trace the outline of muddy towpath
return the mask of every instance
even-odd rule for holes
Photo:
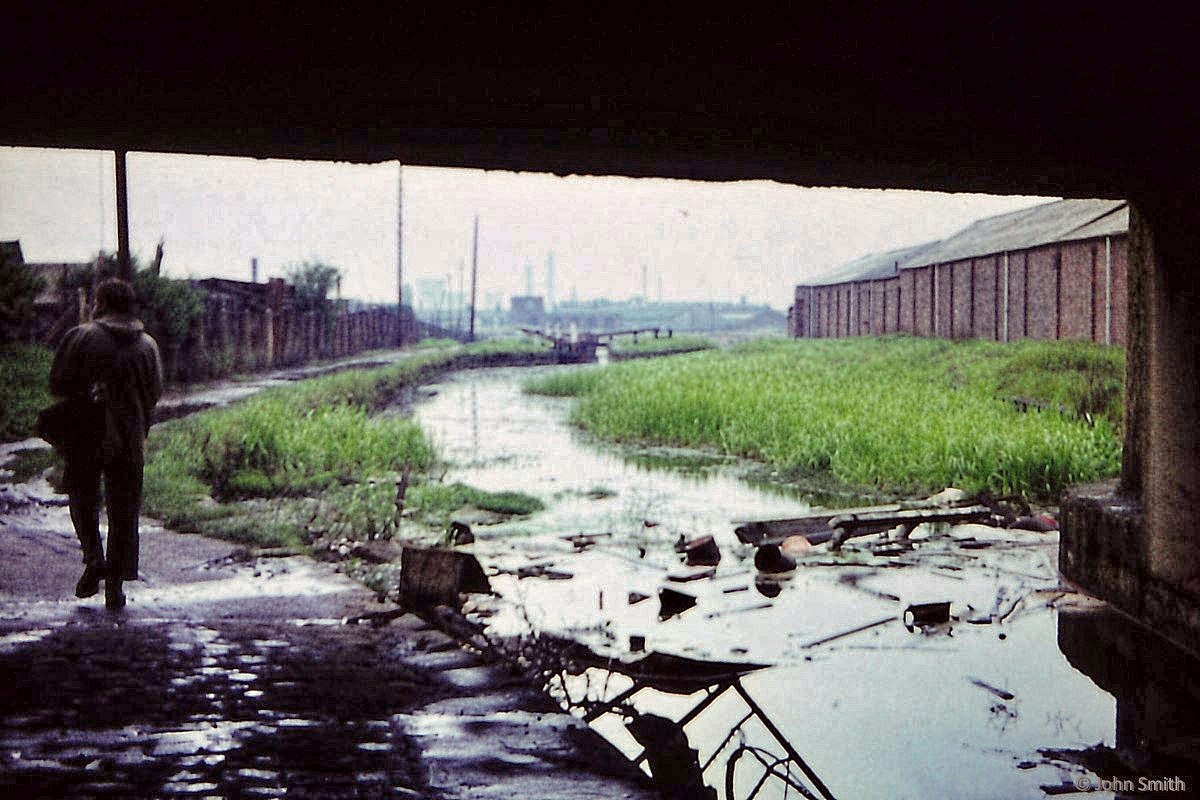
[[[382,797],[427,798],[490,797],[596,798],[653,796],[617,764],[605,764],[603,744],[581,723],[561,713],[544,697],[410,615],[376,626],[369,616],[390,608],[331,566],[304,557],[252,558],[227,543],[143,526],[142,581],[128,585],[129,606],[119,615],[105,611],[101,596],[78,601],[71,593],[79,568],[78,550],[62,498],[50,495],[5,514],[0,529],[0,787],[11,797]]]
[[[127,584],[128,606],[118,614],[104,610],[103,595],[81,600],[72,596],[81,563],[64,498],[40,478],[27,483],[0,485],[0,794],[6,797],[437,798],[647,798],[656,796],[642,775],[617,756],[601,738],[502,666],[481,658],[414,617],[386,613],[395,608],[339,572],[339,567],[300,556],[260,557],[227,542],[171,532],[146,519],[142,526],[142,581]],[[169,400],[177,412],[229,402],[304,373],[272,375]],[[405,356],[391,353],[365,365]]]

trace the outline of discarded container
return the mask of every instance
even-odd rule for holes
[[[409,602],[457,605],[460,593],[491,593],[491,587],[477,559],[469,553],[441,548],[404,547],[401,554],[400,593],[403,600]]]
[[[757,549],[754,560],[755,567],[758,571],[768,573],[778,573],[785,572],[795,569],[797,561],[783,553],[779,545],[767,545]]]
[[[684,546],[683,551],[686,557],[686,564],[694,566],[714,566],[720,563],[721,554],[715,539],[710,535],[687,542]]]
[[[910,604],[904,611],[903,618],[905,626],[911,631],[916,627],[938,624],[948,622],[950,618],[950,601],[933,602]]]

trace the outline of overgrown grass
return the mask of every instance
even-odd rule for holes
[[[660,354],[666,354],[676,352],[685,352],[715,348],[715,343],[706,337],[697,335],[685,335],[666,337],[640,336],[636,342],[630,337],[619,337],[614,339],[610,346],[610,351],[615,355]]]
[[[417,355],[384,368],[342,372],[267,391],[232,407],[208,412],[163,425],[152,433],[145,477],[145,512],[180,530],[202,532],[250,544],[295,544],[334,527],[371,539],[394,532],[395,482],[405,472],[414,481],[405,504],[431,523],[466,505],[521,515],[540,509],[537,499],[513,493],[490,494],[459,485],[446,487],[426,478],[438,459],[429,439],[415,422],[400,417],[373,415],[403,388],[423,383],[452,367],[463,352],[462,348]],[[312,502],[318,502],[318,511],[305,516]]]
[[[1017,345],[889,337],[881,339],[752,342],[725,352],[696,353],[666,360],[642,361],[554,376],[528,384],[530,392],[580,396],[572,419],[603,438],[619,441],[715,449],[725,454],[761,460],[794,479],[832,477],[849,488],[907,493],[934,490],[948,485],[1053,499],[1068,485],[1114,475],[1119,471],[1122,355],[1118,350],[1077,342],[1027,342]],[[1054,412],[1021,414],[1009,400],[1016,395],[1096,414],[1094,428],[1082,419]]]
[[[37,413],[52,401],[47,385],[54,353],[42,346],[2,345],[0,349],[0,441],[18,440],[32,436]]]
[[[362,476],[405,469],[425,471],[434,461],[434,451],[423,431],[413,422],[402,418],[372,419],[365,406],[345,402],[301,410],[295,407],[295,399],[284,393],[272,393],[232,408],[205,414],[178,427],[162,449],[155,453],[154,466],[169,464],[171,472],[182,470],[204,482],[218,500],[305,494],[357,480]]]
[[[551,348],[550,342],[526,336],[480,340],[465,346],[465,352],[471,355],[489,355],[504,354],[508,355],[544,353]]]

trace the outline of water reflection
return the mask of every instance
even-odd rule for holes
[[[834,797],[826,785],[742,685],[742,677],[765,666],[708,661],[654,653],[632,664],[602,663],[603,679],[593,677],[592,683],[612,687],[614,675],[624,679],[627,686],[612,697],[595,702],[583,718],[601,729],[622,726],[641,752],[626,752],[634,763],[647,768],[658,789],[667,800],[702,799],[752,800],[793,796],[827,800]],[[639,705],[660,708],[673,707],[672,717],[638,710]],[[569,697],[568,686],[561,690]]]
[[[1075,751],[1055,751],[1052,756],[1080,764],[1102,776],[1187,775],[1189,786],[1200,787],[1200,662],[1155,634],[1110,610],[1081,612],[1063,612],[1059,614],[1058,646],[1071,664],[1116,699],[1115,748],[1096,747]]]
[[[497,635],[520,636],[532,626],[620,658],[649,651],[639,670],[598,657],[583,675],[563,675],[563,695],[580,697],[578,680],[597,688],[586,718],[615,746],[657,778],[666,797],[774,798],[779,797],[1038,797],[1070,790],[1074,778],[1128,775],[1200,775],[1200,700],[1196,664],[1123,617],[1059,609],[1077,600],[1056,574],[1054,537],[987,528],[922,533],[901,559],[883,560],[868,549],[812,558],[783,581],[752,571],[752,552],[733,535],[734,521],[800,516],[808,505],[744,485],[714,462],[684,475],[668,452],[653,473],[578,435],[565,424],[568,402],[522,395],[518,384],[528,373],[496,370],[452,378],[414,411],[457,465],[449,479],[492,489],[520,489],[554,500],[550,509],[527,521],[490,527],[475,549],[494,571],[493,586],[508,603],[493,608],[487,624]],[[715,536],[726,555],[715,578],[680,584],[671,579],[678,559],[671,545],[680,534]],[[706,659],[664,664],[654,652],[690,654],[696,659],[745,658],[772,665],[767,670]],[[663,587],[689,598],[689,606],[661,620]],[[575,554],[559,538],[577,532],[592,534],[596,546]],[[936,619],[904,627],[903,610],[937,609]],[[550,567],[571,579],[551,580]]]

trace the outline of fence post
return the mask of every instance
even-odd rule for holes
[[[264,346],[263,350],[264,360],[264,366],[268,368],[272,367],[274,363],[274,345],[275,341],[274,320],[274,311],[269,307],[265,309],[263,316],[264,326]]]

